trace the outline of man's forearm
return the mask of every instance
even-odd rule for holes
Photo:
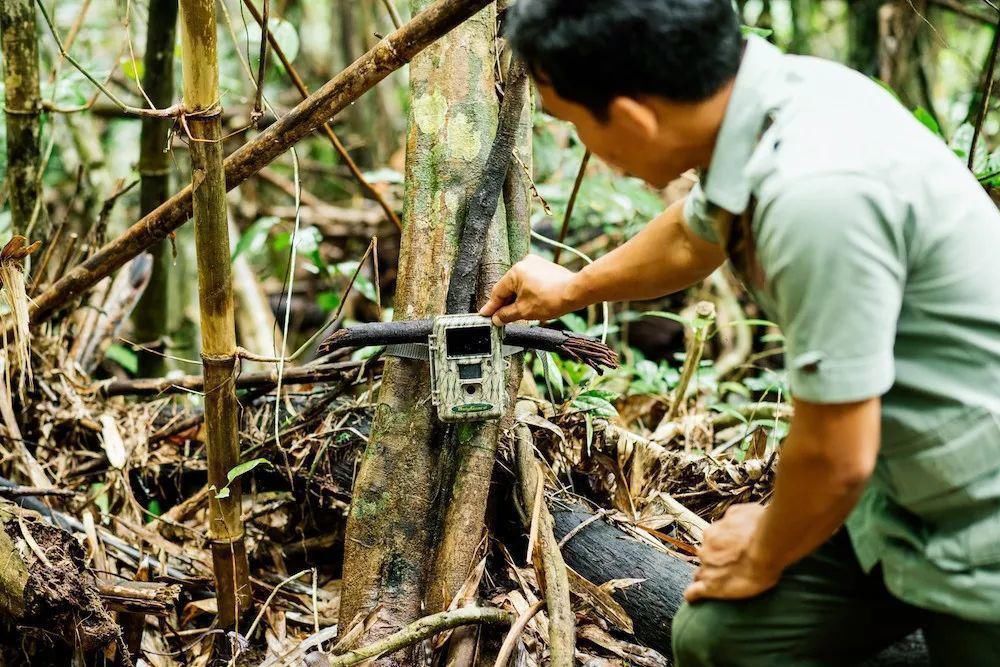
[[[876,400],[842,406],[824,406],[820,408],[827,416],[822,420],[810,419],[809,413],[818,409],[797,403],[791,431],[783,446],[772,499],[765,512],[749,551],[753,559],[779,571],[812,552],[839,528],[859,500],[873,469],[879,442],[878,418],[880,402]]]
[[[572,284],[570,297],[572,309],[603,301],[641,300],[654,298],[686,288],[709,275],[724,261],[722,249],[695,236],[683,219],[683,200],[674,204],[652,221],[638,234],[626,243],[586,267],[577,274]]]
[[[857,502],[865,486],[855,480],[838,480],[829,474],[829,468],[819,458],[799,455],[792,443],[785,443],[792,444],[783,455],[776,478],[774,495],[763,516],[757,536],[751,549],[751,557],[770,568],[782,570],[812,552],[830,537],[843,523]]]

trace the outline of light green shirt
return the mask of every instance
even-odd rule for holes
[[[1000,621],[1000,213],[963,163],[878,84],[838,64],[808,57],[786,56],[760,38],[750,37],[708,172],[690,195],[685,210],[689,226],[705,239],[719,243],[725,211],[741,215],[754,200],[752,229],[765,284],[751,292],[785,334],[790,390],[799,399],[821,403],[841,403],[882,396],[882,442],[876,474],[847,524],[859,559],[866,571],[881,563],[888,588],[899,598],[922,607],[977,620]]]

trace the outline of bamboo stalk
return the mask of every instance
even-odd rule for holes
[[[161,109],[173,104],[174,54],[178,8],[177,0],[150,0],[143,79],[143,88],[153,106]],[[180,286],[180,281],[171,279],[178,267],[172,267],[172,249],[168,241],[162,241],[150,250],[153,257],[153,268],[150,281],[132,316],[136,339],[144,342],[151,341],[171,332],[171,312],[183,311],[182,304],[171,304],[171,285]],[[140,182],[140,208],[142,216],[148,214],[170,197],[170,160],[166,150],[172,121],[164,118],[143,118],[142,123],[139,164]],[[143,349],[138,356],[140,376],[158,376],[167,373],[166,357]]]
[[[249,573],[240,508],[242,496],[239,479],[229,482],[226,474],[239,463],[239,449],[235,379],[237,352],[223,156],[215,9],[212,0],[181,0],[180,5],[185,124],[190,136],[193,201],[201,322],[202,356],[206,388],[205,403],[207,441],[208,485],[219,490],[229,487],[228,497],[215,497],[209,505],[209,533],[218,601],[219,625],[224,628],[232,628],[252,603]]]
[[[394,32],[259,135],[229,156],[225,162],[227,189],[232,189],[263,168],[300,140],[307,136],[439,38],[489,4],[491,0],[439,0]],[[124,233],[71,270],[36,298],[31,310],[32,323],[43,323],[58,310],[74,300],[104,277],[112,273],[138,254],[157,243],[186,222],[191,212],[191,188],[187,187],[136,223]]]
[[[36,217],[45,218],[36,214],[36,205],[40,210],[38,186],[40,111],[39,67],[35,12],[33,0],[3,0],[0,4],[0,39],[4,66],[7,172],[13,233],[43,237],[48,231],[31,224]]]

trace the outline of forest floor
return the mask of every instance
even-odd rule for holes
[[[47,515],[75,536],[81,547],[73,556],[87,583],[80,591],[100,590],[107,608],[127,615],[108,588],[141,579],[159,583],[171,603],[137,615],[144,661],[151,665],[205,665],[209,660],[216,606],[205,516],[214,493],[207,488],[201,413],[177,406],[177,386],[197,394],[197,378],[177,379],[150,388],[126,379],[95,382],[76,368],[57,340],[39,339],[33,384],[23,398],[32,410],[21,441],[5,451],[12,479],[37,488],[47,478],[53,489],[26,489],[18,483],[0,493]],[[319,642],[338,621],[343,541],[355,466],[367,440],[382,362],[376,358],[361,362],[341,362],[339,372],[322,383],[303,381],[287,387],[278,406],[266,383],[242,394],[243,461],[253,461],[243,472],[243,505],[257,613],[238,633],[247,650],[240,664],[300,664],[302,643],[331,649],[331,642]],[[591,508],[597,521],[610,522],[649,547],[691,562],[704,527],[734,503],[763,500],[769,492],[775,456],[765,431],[752,428],[755,418],[786,419],[788,409],[765,403],[740,413],[705,409],[698,401],[684,401],[672,416],[669,395],[641,394],[613,400],[613,413],[581,404],[580,398],[555,404],[542,396],[528,373],[517,414],[531,428],[547,477],[546,495],[550,506],[564,500]],[[663,657],[638,643],[612,593],[642,582],[616,580],[572,591],[578,627],[578,658],[592,665],[667,664]],[[526,533],[510,510],[495,517],[482,566],[474,573],[489,604],[524,615],[543,595],[525,555]],[[547,623],[544,609],[528,623],[519,644],[524,664],[542,664],[546,657]],[[511,498],[514,481],[510,437],[505,437],[493,486],[498,499]],[[26,524],[41,546],[26,557],[37,560],[51,553],[39,537],[43,524],[30,519]],[[79,618],[94,611],[94,599],[74,605]]]

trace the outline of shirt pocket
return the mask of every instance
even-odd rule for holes
[[[968,408],[936,428],[916,437],[901,447],[895,447],[883,454],[884,468],[888,477],[891,498],[898,504],[921,517],[932,520],[946,516],[953,510],[975,510],[991,500],[1000,499],[1000,416],[983,408]]]

